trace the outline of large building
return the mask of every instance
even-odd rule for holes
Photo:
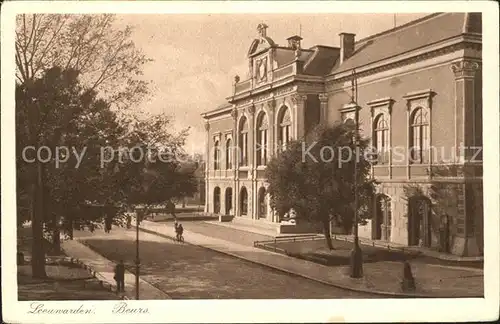
[[[357,108],[362,132],[372,139],[372,143],[378,150],[387,152],[372,168],[372,174],[379,182],[371,221],[359,228],[359,236],[408,245],[416,245],[448,251],[457,255],[481,255],[483,250],[482,160],[473,147],[482,147],[482,30],[480,13],[441,13],[430,15],[390,30],[359,40],[351,33],[340,33],[340,47],[318,45],[310,48],[302,48],[300,36],[289,37],[287,46],[277,45],[269,35],[265,23],[258,26],[258,37],[252,41],[248,51],[248,79],[235,78],[231,94],[223,105],[202,115],[206,121],[206,212],[227,215],[274,225],[281,220],[269,207],[265,175],[266,162],[291,139],[299,139],[320,122],[331,124],[352,119]],[[430,190],[437,186],[446,188],[451,200],[446,206],[438,206]],[[357,82],[357,104],[352,104],[351,85],[354,69]],[[408,196],[411,187],[421,188],[420,195]],[[411,153],[401,155],[401,147]]]

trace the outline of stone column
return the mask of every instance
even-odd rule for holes
[[[274,156],[276,148],[276,140],[275,131],[276,127],[275,120],[275,114],[276,102],[274,98],[274,96],[267,104],[269,108],[268,123],[268,140],[266,149],[267,159],[268,161]]]
[[[247,107],[248,121],[248,145],[247,149],[248,153],[248,159],[249,163],[248,168],[248,174],[247,179],[251,181],[251,186],[247,186],[247,195],[248,199],[247,216],[252,219],[254,218],[253,197],[255,189],[255,181],[253,181],[256,165],[255,138],[255,106],[252,100],[251,105]]]
[[[235,105],[231,112],[231,116],[233,119],[233,141],[232,139],[233,147],[231,151],[233,166],[233,173],[232,196],[232,210],[233,216],[236,216],[238,206],[237,201],[237,193],[238,179],[239,157],[239,149],[235,149],[239,147],[239,135],[237,121],[238,112]]]
[[[301,94],[297,93],[292,95],[291,99],[293,104],[294,122],[293,129],[294,139],[299,139],[303,137],[305,132],[305,104],[308,96]]]
[[[474,78],[479,66],[477,62],[466,60],[463,60],[452,63],[451,67],[455,77],[455,145],[460,163],[469,160],[475,152],[469,149],[465,150],[460,150],[460,146],[470,147],[474,146],[475,102],[474,93],[475,83]]]
[[[212,193],[210,191],[209,181],[210,159],[210,140],[209,135],[210,125],[208,121],[205,122],[206,138],[206,142],[205,163],[205,206],[204,211],[205,213],[209,213],[209,205],[212,197]]]
[[[455,146],[457,149],[457,163],[462,165],[470,159],[475,152],[469,149],[462,150],[461,146],[468,147],[474,146],[474,107],[475,103],[474,92],[474,77],[480,65],[476,62],[465,59],[452,63],[451,68],[455,77]],[[463,256],[475,256],[480,254],[477,238],[474,227],[476,217],[484,217],[481,215],[477,214],[475,209],[468,205],[474,201],[466,198],[471,197],[472,193],[468,191],[467,179],[465,177],[464,183],[459,190],[458,197],[456,228],[457,237],[455,238],[451,253]],[[463,173],[458,177],[464,177]]]
[[[328,95],[323,93],[320,93],[318,96],[320,103],[320,123],[328,124]]]

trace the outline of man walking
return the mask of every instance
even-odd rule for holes
[[[125,270],[123,260],[119,260],[121,261],[116,265],[115,269],[115,273],[114,278],[116,282],[117,288],[117,293],[122,292],[124,292],[124,278]]]

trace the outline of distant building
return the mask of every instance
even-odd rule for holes
[[[367,225],[360,226],[360,235],[372,239],[445,250],[458,255],[480,255],[483,250],[482,160],[480,154],[470,161],[476,150],[460,150],[461,146],[482,147],[482,25],[480,13],[442,13],[433,14],[387,31],[356,41],[354,34],[340,33],[340,47],[320,46],[302,49],[300,36],[289,37],[287,46],[279,46],[267,34],[267,25],[259,24],[257,38],[252,41],[248,51],[249,77],[245,79],[235,78],[232,94],[222,106],[202,114],[206,121],[206,212],[232,215],[268,224],[279,223],[279,217],[269,209],[264,172],[267,161],[292,139],[300,139],[317,124],[352,120],[355,110],[359,108],[361,129],[380,152],[387,152],[372,169],[372,174],[380,183],[373,205],[373,216]],[[444,185],[453,192],[453,202],[438,214],[429,191],[431,181]],[[351,82],[353,70],[357,71],[358,105],[351,103]],[[436,175],[436,170],[445,165],[459,166],[461,171],[446,175]],[[406,198],[404,188],[409,185],[419,186],[425,194]],[[396,155],[395,148],[413,149],[412,154]],[[446,240],[441,234],[444,225],[447,230]],[[457,158],[450,159],[451,153],[457,153]]]

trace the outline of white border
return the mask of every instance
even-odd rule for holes
[[[450,322],[492,320],[498,318],[499,292],[499,169],[499,126],[498,25],[498,5],[488,1],[416,1],[408,2],[378,1],[358,3],[350,1],[334,2],[267,2],[259,4],[255,1],[241,2],[118,2],[114,1],[104,2],[20,1],[3,3],[1,12],[2,76],[1,152],[3,158],[1,166],[2,193],[2,311],[6,322],[41,323],[72,323],[81,322],[92,323],[105,322],[110,323],[133,322],[141,323],[164,322],[191,323],[234,322],[385,322],[408,321],[436,321]],[[15,200],[15,174],[14,117],[14,30],[16,13],[135,13],[329,13],[432,12],[483,12],[483,70],[488,72],[483,79],[484,121],[484,159],[484,184],[485,244],[485,298],[467,299],[379,299],[357,300],[283,300],[129,301],[131,306],[148,307],[150,315],[115,315],[110,312],[116,301],[66,302],[44,302],[45,306],[76,307],[80,305],[96,310],[93,316],[69,315],[46,316],[28,314],[31,302],[18,302],[15,270],[16,211]]]

